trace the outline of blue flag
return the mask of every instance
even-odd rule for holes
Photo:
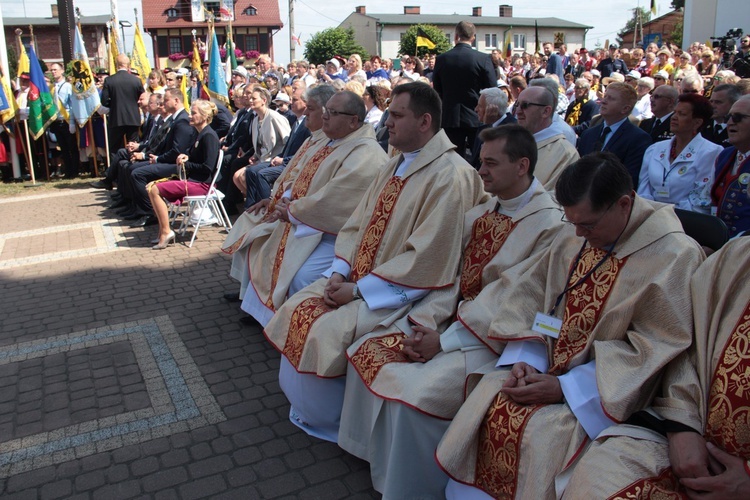
[[[225,78],[225,73],[222,68],[222,63],[220,55],[219,46],[215,31],[213,31],[212,36],[209,56],[208,81],[208,86],[207,91],[210,97],[228,106],[229,104],[227,84]]]
[[[83,40],[80,32],[78,26],[76,26],[73,47],[73,59],[71,64],[72,74],[72,93],[70,101],[70,114],[79,127],[84,127],[92,115],[100,106],[100,97],[96,87]]]

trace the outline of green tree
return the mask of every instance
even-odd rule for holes
[[[651,14],[650,7],[638,7],[633,10],[633,14],[631,18],[626,23],[625,27],[617,32],[617,41],[618,45],[622,45],[622,38],[625,33],[635,30],[638,23],[639,15],[641,24],[648,22],[651,18]]]
[[[433,50],[423,46],[419,47],[417,54],[420,58],[428,54],[440,54],[449,50],[452,46],[441,29],[433,25],[420,24],[410,26],[401,38],[399,50],[399,55],[414,55],[416,47],[416,39],[418,28],[421,28],[427,36],[436,46]]]
[[[672,32],[668,36],[669,42],[678,46],[682,46],[683,34],[683,21],[681,20],[676,23]]]
[[[365,49],[354,39],[354,30],[350,27],[348,29],[337,27],[324,30],[313,35],[307,43],[304,55],[309,62],[315,64],[322,64],[329,60],[334,56],[348,57],[355,53],[359,54],[364,61],[370,58]]]
[[[671,3],[671,9],[676,10],[684,8],[685,0],[672,0]]]

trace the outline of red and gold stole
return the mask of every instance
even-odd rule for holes
[[[369,387],[383,366],[389,363],[396,362],[409,362],[409,358],[403,354],[401,341],[408,336],[402,333],[395,333],[381,337],[373,338],[364,342],[350,358],[350,361],[359,374],[365,384]]]
[[[501,248],[516,225],[511,218],[492,210],[475,220],[472,229],[471,237],[464,251],[463,267],[460,282],[460,288],[464,299],[473,300],[480,292],[482,288],[482,273],[487,264],[492,260]]]
[[[608,498],[608,500],[677,500],[687,498],[678,492],[680,485],[679,481],[673,473],[670,466],[661,472],[658,476],[650,478],[638,480],[634,482]]]
[[[371,272],[376,253],[398,198],[406,181],[394,175],[386,184],[379,195],[370,220],[366,228],[357,253],[354,259],[355,263],[350,274],[350,281],[354,282]],[[332,310],[325,303],[322,297],[314,297],[305,300],[299,304],[292,314],[287,338],[283,351],[293,366],[297,368],[310,329],[315,321],[323,314]]]
[[[713,375],[709,396],[705,435],[706,439],[725,451],[750,461],[750,302],[748,302],[724,348]]]
[[[329,146],[325,146],[315,154],[303,168],[292,186],[291,199],[296,200],[305,196],[309,188],[310,184],[322,162],[335,150]],[[291,227],[291,223],[281,221],[285,226],[277,253],[274,260],[272,268],[271,284],[265,304],[271,310],[275,311],[273,300],[273,293],[278,282],[280,270],[283,260],[287,242]],[[276,202],[281,196],[277,194]]]
[[[556,375],[564,373],[570,360],[584,349],[588,343],[589,337],[600,317],[618,274],[628,258],[618,260],[614,255],[610,255],[606,262],[601,265],[580,284],[568,291],[562,327],[558,338],[555,343],[552,356],[552,365],[548,373]],[[568,287],[572,287],[591,271],[608,254],[605,250],[589,247],[582,252],[568,281]]]

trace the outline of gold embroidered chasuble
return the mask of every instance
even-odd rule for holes
[[[233,256],[230,276],[246,285],[248,280],[247,272],[246,249],[256,237],[267,235],[275,228],[276,224],[261,222],[267,211],[257,214],[253,214],[246,211],[240,215],[227,236],[221,248],[223,252]],[[306,140],[274,183],[271,193],[272,204],[267,208],[272,209],[275,202],[279,200],[285,191],[289,188],[301,169],[329,140],[321,130],[317,130]]]
[[[281,220],[274,223],[271,231],[254,239],[247,251],[247,271],[254,291],[265,306],[274,311],[284,303],[293,278],[321,241],[322,233],[336,235],[354,210],[367,189],[387,160],[387,156],[376,141],[373,128],[364,126],[330,146],[322,147],[302,165],[298,168],[296,177],[291,184],[291,201],[288,211],[300,222],[322,232],[300,238],[295,237],[296,226]]]
[[[660,416],[702,431],[705,439],[731,455],[750,461],[750,238],[742,237],[731,241],[705,261],[692,277],[691,286],[695,332],[695,341],[692,347],[668,366],[662,384],[662,396],[655,399],[653,408]],[[598,440],[584,458],[582,465],[591,468],[604,457],[621,457],[619,461],[604,462],[601,472],[613,478],[603,483],[590,481],[574,473],[569,489],[573,495],[586,488],[598,497],[652,499],[685,498],[669,465],[668,446],[663,440],[627,439],[627,429],[622,429],[622,435],[613,435]]]
[[[579,155],[575,147],[561,134],[559,134],[537,142],[538,158],[534,174],[537,179],[541,182],[546,190],[550,191],[554,191],[557,180],[564,169],[566,167],[579,159]]]
[[[337,256],[352,265],[352,279],[371,273],[391,283],[412,288],[435,289],[451,286],[459,261],[464,212],[486,198],[477,172],[453,151],[454,147],[442,130],[426,144],[402,176],[402,187],[389,193],[386,188],[395,188],[392,178],[400,159],[395,157],[382,169],[337,237],[335,251]],[[354,339],[382,324],[389,325],[406,314],[411,307],[408,303],[397,309],[370,310],[363,300],[354,301],[334,310],[322,310],[321,299],[327,279],[321,279],[291,297],[277,312],[265,329],[265,334],[273,346],[288,357],[298,372],[316,374],[322,377],[335,377],[344,375],[346,368],[345,350]],[[387,221],[375,213],[376,207],[390,207],[385,211],[391,211]]]
[[[410,321],[442,332],[453,320],[458,320],[485,345],[493,349],[481,349],[482,364],[502,350],[501,343],[487,339],[486,334],[498,303],[503,300],[503,293],[509,284],[500,278],[505,271],[515,266],[528,266],[549,246],[562,225],[560,220],[561,212],[552,196],[539,183],[527,204],[510,217],[494,212],[498,199],[494,197],[466,213],[464,225],[464,251],[461,268],[452,288],[432,292],[415,304],[409,314],[388,328],[379,329],[365,336],[348,349],[350,368],[356,370],[369,390],[379,397],[402,402],[413,408],[436,418],[451,419],[463,401],[463,390],[467,367],[481,353],[461,350],[439,353],[427,363],[411,363],[400,352],[400,339],[411,332]],[[463,299],[457,312],[458,302]]]
[[[648,406],[655,393],[662,368],[687,348],[691,341],[689,278],[703,259],[703,252],[694,241],[685,235],[671,207],[636,197],[629,222],[609,259],[580,285],[566,295],[557,312],[564,322],[559,339],[546,338],[528,329],[537,311],[549,312],[567,284],[572,265],[573,276],[583,277],[607,252],[588,248],[575,264],[582,241],[571,227],[564,229],[543,257],[514,281],[520,293],[508,293],[508,299],[498,309],[488,336],[502,341],[533,340],[547,344],[550,373],[560,375],[593,359],[597,361],[596,380],[603,412],[614,421],[625,421],[631,414]],[[438,462],[456,480],[478,487],[491,494],[521,498],[553,498],[555,477],[570,460],[576,458],[588,441],[587,435],[566,404],[527,406],[517,405],[498,392],[507,376],[507,370],[488,367],[470,378],[467,385],[474,388],[441,441],[437,453]],[[518,329],[519,324],[527,325],[525,330]]]

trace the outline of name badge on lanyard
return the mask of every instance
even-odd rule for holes
[[[549,315],[545,314],[541,312],[537,312],[531,329],[536,332],[557,339],[559,335],[562,325],[562,319]]]

